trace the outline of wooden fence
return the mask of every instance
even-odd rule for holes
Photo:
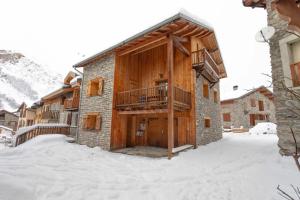
[[[52,125],[48,125],[50,126],[44,125],[35,125],[31,127],[33,128],[28,127],[28,130],[19,134],[16,135],[15,140],[14,146],[17,146],[24,143],[29,140],[35,137],[40,135],[53,134],[57,134],[70,135],[70,126],[68,125],[56,125],[58,126]]]

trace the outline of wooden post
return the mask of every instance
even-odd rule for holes
[[[197,148],[196,128],[196,118],[197,120],[196,113],[196,95],[195,97],[196,89],[196,73],[195,69],[192,69],[191,78],[191,111],[191,127],[192,143],[194,146],[194,148]]]
[[[172,157],[172,150],[174,146],[174,89],[173,85],[174,73],[174,54],[173,39],[172,35],[169,35],[168,37],[167,50],[167,58],[168,78],[168,159],[171,159]]]

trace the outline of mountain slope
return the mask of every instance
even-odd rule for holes
[[[62,75],[53,72],[48,69],[41,66],[35,63],[21,54],[19,53],[4,50],[0,50],[0,109],[14,110],[24,101],[28,105],[30,105],[41,97],[58,88],[62,86],[62,82],[63,78]]]

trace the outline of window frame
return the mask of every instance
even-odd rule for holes
[[[204,120],[204,128],[211,128],[211,118],[207,117],[205,117]]]

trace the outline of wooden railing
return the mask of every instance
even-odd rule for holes
[[[18,130],[14,139],[14,146],[17,146],[39,135],[52,134],[58,134],[69,135],[70,133],[70,126],[68,125],[57,124],[57,125],[52,124],[46,125],[48,124],[42,124],[38,125],[34,125],[30,127],[24,127],[23,130],[21,129]]]
[[[192,65],[194,69],[195,69],[211,82],[217,82],[219,79],[219,71],[218,67],[216,63],[209,53],[206,49],[203,49],[199,50],[192,52]]]
[[[119,110],[143,109],[167,108],[168,99],[167,84],[162,86],[157,86],[149,88],[137,89],[117,93],[116,108]],[[174,87],[174,105],[178,110],[183,109],[190,109],[191,103],[191,93],[177,87]]]
[[[72,99],[68,99],[64,100],[64,109],[78,109],[79,107],[79,98],[70,98]]]
[[[42,119],[51,119],[58,120],[59,118],[59,111],[45,111],[41,113],[41,115]]]
[[[193,66],[198,65],[204,65],[206,61],[209,65],[210,65],[217,74],[219,74],[219,70],[216,63],[209,53],[206,49],[203,49],[199,50],[192,52],[192,64]]]

